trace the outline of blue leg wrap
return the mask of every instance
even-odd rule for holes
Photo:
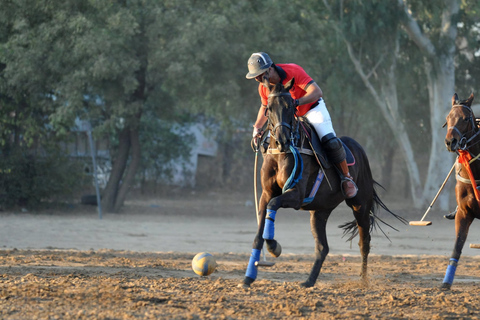
[[[261,251],[258,249],[252,249],[252,251],[248,266],[246,272],[245,276],[254,279],[256,279],[257,275],[257,266],[255,266],[255,262],[259,261],[260,259],[260,255]]]
[[[446,272],[445,277],[443,281],[443,283],[447,283],[451,285],[453,282],[458,262],[458,260],[453,258],[451,258],[448,266]]]
[[[275,219],[276,211],[268,209],[267,208],[267,213],[265,223],[263,237],[266,240],[273,240],[274,238],[274,230],[275,232],[274,223]]]

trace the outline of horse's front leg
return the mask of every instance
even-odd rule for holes
[[[282,249],[279,243],[274,239],[275,231],[275,221],[277,210],[280,208],[293,208],[297,210],[300,208],[303,198],[300,194],[299,190],[296,186],[281,195],[274,198],[270,200],[267,206],[266,213],[265,222],[265,226],[263,232],[263,238],[266,242],[267,249],[275,258],[281,255]]]
[[[256,280],[258,271],[258,266],[256,265],[260,259],[261,251],[263,246],[264,240],[262,236],[265,224],[266,210],[267,205],[270,195],[264,192],[261,197],[259,203],[259,210],[257,213],[257,219],[258,225],[257,232],[254,239],[252,250],[245,276],[243,283],[243,285],[248,286]]]
[[[274,257],[279,257],[282,251],[281,245],[274,239],[275,228],[274,223],[277,210],[281,207],[288,207],[299,208],[298,199],[298,191],[295,187],[278,196],[272,198],[272,194],[264,190],[259,202],[259,210],[257,215],[258,221],[258,229],[253,244],[252,251],[243,283],[243,285],[248,286],[256,280],[259,266],[255,265],[259,262],[262,248],[265,240],[267,249]]]
[[[449,290],[453,282],[458,262],[462,252],[463,247],[466,241],[469,229],[470,226],[474,218],[473,215],[467,213],[465,208],[460,208],[459,206],[455,220],[456,232],[456,237],[454,249],[449,262],[444,279],[442,284],[441,289],[445,290]]]

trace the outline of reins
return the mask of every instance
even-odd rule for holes
[[[282,190],[282,194],[283,193],[292,188],[302,179],[303,167],[303,162],[302,158],[298,149],[295,145],[295,136],[298,131],[298,123],[292,129],[295,116],[296,110],[290,124],[283,121],[281,121],[274,125],[270,130],[272,138],[275,139],[275,133],[278,127],[287,127],[290,131],[290,141],[289,150],[292,154],[294,158],[294,167]],[[290,92],[277,92],[268,94],[268,98],[272,97],[287,96],[291,96]],[[269,115],[268,118],[269,126],[272,127],[272,123]],[[295,173],[298,171],[298,174]]]

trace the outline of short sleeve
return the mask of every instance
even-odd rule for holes
[[[258,89],[258,90],[261,100],[262,105],[268,106],[268,98],[266,92],[266,88],[261,84],[259,84]]]

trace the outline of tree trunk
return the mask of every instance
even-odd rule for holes
[[[128,129],[123,129],[119,134],[119,147],[116,155],[114,159],[112,159],[112,168],[108,182],[106,187],[103,192],[102,199],[102,207],[105,212],[113,212],[119,188],[125,169],[127,165],[128,156],[130,151],[130,137]]]
[[[126,173],[123,181],[121,185],[117,196],[114,203],[113,212],[118,212],[123,205],[127,194],[135,182],[135,176],[140,163],[141,157],[140,147],[139,134],[138,130],[129,130],[130,142],[132,154],[131,156],[131,160]]]
[[[382,186],[387,190],[389,190],[392,184],[393,177],[392,172],[393,174],[393,164],[395,155],[396,145],[389,143],[387,145],[383,151],[383,157],[382,174]]]
[[[126,128],[121,132],[119,141],[121,150],[119,160],[117,158],[119,170],[112,183],[111,189],[108,198],[108,206],[109,212],[119,212],[124,202],[129,191],[135,182],[135,176],[141,160],[141,152],[139,134],[139,130],[143,107],[146,97],[145,98],[146,79],[148,63],[148,59],[147,55],[148,49],[145,45],[147,42],[145,32],[145,28],[142,23],[140,27],[141,31],[136,38],[138,42],[136,46],[138,60],[140,63],[140,67],[136,73],[136,78],[138,85],[133,93],[129,102],[129,108],[136,111],[130,117]],[[131,152],[130,162],[127,166],[130,150]]]
[[[434,198],[455,160],[454,156],[446,151],[444,141],[446,131],[442,126],[451,107],[451,97],[454,93],[454,85],[455,79],[454,75],[455,69],[453,56],[449,56],[438,61],[434,69],[429,61],[425,61],[425,71],[427,75],[431,117],[430,118],[432,140],[427,177],[424,187],[424,202],[426,203],[430,201]],[[449,192],[442,192],[438,198],[438,207],[444,210],[449,210]]]
[[[396,67],[396,59],[397,55],[393,54],[390,66],[386,71],[387,76],[384,81],[379,84],[380,90],[376,89],[369,79],[371,72],[367,74],[364,70],[364,68],[359,59],[353,51],[352,45],[344,38],[348,52],[357,72],[374,99],[375,103],[380,109],[390,128],[397,142],[400,146],[401,153],[405,162],[407,168],[410,185],[410,192],[414,206],[418,208],[423,204],[423,200],[421,196],[421,185],[419,171],[408,134],[404,126],[398,110],[398,102],[396,84],[396,77],[395,73]],[[399,48],[397,40],[395,52],[398,52]]]
[[[459,11],[459,0],[445,0],[445,6],[441,16],[440,37],[439,42],[443,46],[442,52],[438,52],[438,50],[432,42],[422,31],[418,23],[413,17],[404,0],[398,0],[399,8],[404,10],[405,18],[401,23],[409,37],[425,55],[425,66],[429,95],[430,118],[432,142],[427,176],[423,191],[423,202],[427,203],[433,199],[446,176],[446,174],[453,163],[453,156],[446,152],[444,146],[444,139],[446,132],[441,128],[450,107],[451,97],[454,93],[455,85],[455,72],[454,59],[456,50],[455,41],[457,34],[457,26],[453,18]],[[449,197],[447,192],[443,192],[438,199],[440,209],[448,210]]]

